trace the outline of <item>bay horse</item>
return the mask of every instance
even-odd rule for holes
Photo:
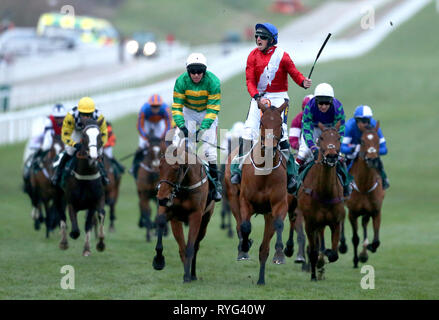
[[[173,234],[178,244],[180,257],[184,267],[183,281],[188,282],[196,280],[196,261],[199,245],[206,233],[207,227],[214,210],[215,203],[209,193],[208,177],[204,166],[199,157],[188,148],[188,138],[176,147],[173,145],[167,149],[166,155],[161,157],[160,164],[160,180],[158,184],[158,205],[157,226],[158,230],[156,248],[156,255],[153,260],[153,269],[162,270],[165,266],[165,260],[163,254],[162,237],[168,220],[170,221]],[[182,223],[190,225],[186,243]]]
[[[105,247],[104,239],[105,199],[105,189],[102,182],[102,178],[99,172],[97,161],[100,161],[98,152],[102,147],[100,128],[103,120],[97,121],[93,119],[88,119],[84,120],[80,120],[82,129],[80,133],[80,138],[81,148],[74,156],[71,161],[74,161],[72,174],[66,177],[63,188],[72,226],[70,237],[76,239],[80,236],[80,232],[77,221],[77,212],[81,210],[87,210],[86,214],[85,229],[86,234],[83,252],[83,256],[88,256],[91,254],[90,247],[90,238],[96,212],[97,212],[99,225],[98,242],[96,246],[98,251],[104,251]],[[60,249],[67,249],[68,247],[66,232],[66,218],[65,214],[61,216],[61,236]]]
[[[269,253],[270,241],[276,231],[277,235],[273,260],[275,264],[285,264],[285,256],[283,252],[282,233],[285,219],[288,209],[288,205],[286,181],[286,160],[282,155],[278,145],[282,135],[282,112],[289,106],[287,98],[280,107],[268,106],[258,100],[258,107],[262,113],[260,123],[260,139],[252,149],[242,167],[242,176],[239,194],[239,204],[241,219],[240,229],[242,237],[241,250],[248,253],[251,244],[249,237],[251,230],[250,217],[257,212],[264,215],[265,224],[263,240],[259,249],[259,259],[260,265],[258,285],[265,285],[265,266]]]
[[[113,166],[112,161],[104,152],[103,157],[104,166],[109,180],[109,184],[104,187],[105,191],[105,204],[109,206],[110,212],[110,220],[109,231],[114,233],[115,229],[114,222],[116,220],[115,211],[115,207],[118,199],[120,184],[122,176],[122,173],[116,173]]]
[[[354,268],[358,268],[358,261],[365,263],[368,259],[367,249],[374,253],[380,244],[379,236],[379,232],[381,220],[381,213],[382,205],[385,195],[385,191],[382,186],[382,181],[377,170],[379,158],[379,145],[380,145],[378,133],[379,125],[378,120],[375,128],[370,126],[362,130],[360,150],[358,156],[354,161],[351,168],[350,173],[354,177],[352,194],[346,202],[349,214],[349,220],[351,224],[353,232],[352,240],[354,249]],[[359,256],[357,254],[357,247],[359,242],[357,218],[362,216],[363,238],[363,249]],[[367,224],[372,217],[374,234],[373,242],[369,244],[367,234]]]
[[[284,252],[287,257],[291,257],[294,252],[294,230],[297,234],[297,241],[299,246],[298,251],[296,258],[294,262],[302,265],[302,270],[306,270],[305,245],[305,234],[303,226],[303,216],[300,211],[296,211],[297,205],[297,199],[293,194],[288,194],[288,216],[290,224],[290,228],[289,235]]]
[[[319,280],[323,279],[325,261],[323,256],[326,255],[330,263],[338,260],[338,244],[340,237],[340,230],[345,214],[344,206],[343,189],[336,172],[336,166],[339,160],[340,142],[340,136],[338,132],[341,124],[339,120],[335,127],[325,127],[322,123],[318,123],[318,127],[322,132],[317,141],[319,149],[319,153],[317,161],[313,164],[305,178],[298,192],[298,209],[303,215],[305,223],[305,228],[309,245],[309,257],[311,265],[311,281],[317,281],[316,272],[316,266],[319,270]],[[326,226],[330,226],[332,239],[332,249],[325,249],[324,242],[324,230]]]
[[[56,156],[64,149],[64,145],[59,135],[53,135],[52,146],[39,162],[32,165],[30,176],[30,192],[33,209],[32,210],[32,216],[35,221],[44,221],[46,226],[46,238],[49,238],[49,233],[55,229],[59,222],[60,212],[65,210],[65,204],[62,190],[52,185],[50,178],[53,173],[52,163]],[[32,169],[36,167],[36,171]],[[42,207],[44,207],[44,214],[42,208]]]
[[[151,209],[150,202],[151,200],[156,201],[157,190],[156,186],[159,180],[160,155],[164,153],[166,147],[164,139],[161,139],[152,135],[148,137],[149,144],[148,148],[143,151],[144,156],[139,166],[137,173],[136,184],[139,201],[140,216],[139,223],[139,227],[146,227],[146,241],[151,242],[151,231],[154,227],[151,217]]]

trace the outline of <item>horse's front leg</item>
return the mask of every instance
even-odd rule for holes
[[[347,252],[348,248],[346,243],[345,234],[345,230],[344,225],[345,219],[344,219],[340,222],[341,226],[341,231],[340,240],[339,249],[338,249],[341,254],[345,254]]]
[[[363,248],[359,255],[359,261],[363,263],[367,262],[368,258],[367,247],[369,243],[368,241],[367,230],[368,223],[370,219],[370,217],[366,212],[362,217],[363,238]]]
[[[65,215],[63,220],[62,217],[60,223],[61,235],[61,239],[59,244],[59,248],[62,250],[64,250],[68,249],[67,233],[66,231],[67,227],[65,217]]]
[[[296,215],[295,228],[297,235],[298,248],[298,252],[295,261],[295,263],[299,263],[303,264],[306,262],[305,255],[305,241],[306,243],[305,236],[303,226],[303,216],[301,213],[297,213]]]
[[[259,278],[257,284],[260,285],[265,285],[265,271],[266,261],[268,257],[269,253],[269,249],[270,241],[274,234],[275,229],[273,225],[273,217],[270,213],[264,215],[265,224],[264,229],[264,233],[263,240],[259,249],[259,259],[260,265]]]
[[[357,248],[359,243],[358,228],[357,217],[354,213],[350,212],[349,213],[349,218],[352,228],[352,234],[353,232],[352,240],[354,252],[354,259],[353,257],[354,268],[358,268],[358,263],[359,259],[358,257]]]
[[[72,203],[71,205],[70,203],[68,206],[69,215],[72,226],[72,229],[70,233],[70,237],[74,239],[76,239],[80,236],[80,232],[77,221],[77,213],[73,207]]]
[[[285,199],[280,201],[276,205],[272,206],[273,210],[272,214],[273,218],[273,226],[276,233],[275,254],[273,258],[273,263],[278,264],[285,264],[285,255],[283,251],[284,246],[282,239],[282,234],[284,227],[284,220],[286,216],[288,208],[288,203],[285,195]]]
[[[157,241],[155,249],[156,251],[156,256],[154,256],[153,263],[153,268],[156,270],[162,270],[165,266],[165,259],[162,253],[163,253],[163,245],[162,240],[164,231],[166,227],[166,209],[161,209],[164,208],[160,206],[159,211],[157,217],[157,229],[158,227],[157,236]]]
[[[284,248],[284,253],[287,257],[291,257],[293,255],[294,251],[294,233],[296,221],[296,217],[289,217],[290,227],[288,241],[287,239],[285,250]]]
[[[368,248],[371,252],[375,253],[380,244],[379,236],[379,232],[381,220],[381,212],[380,210],[377,214],[372,217],[373,221],[374,238],[372,243],[368,245],[367,246],[367,250]]]
[[[202,219],[202,214],[201,210],[193,212],[189,216],[189,224],[188,239],[185,252],[184,271],[184,282],[189,282],[192,280],[191,271],[191,267],[195,253],[195,243],[198,237],[199,232]]]
[[[305,223],[305,227],[309,245],[309,258],[311,265],[311,281],[317,281],[316,272],[316,268],[318,256],[318,236],[317,232],[319,232],[313,227],[315,226],[311,226],[311,223]]]
[[[191,280],[197,280],[196,273],[196,266],[197,254],[199,249],[200,243],[203,239],[205,236],[207,230],[207,226],[213,213],[214,208],[211,208],[213,209],[207,212],[203,215],[200,227],[197,238],[194,245],[194,256],[191,267]]]
[[[89,256],[91,253],[90,244],[91,232],[93,228],[93,217],[95,213],[95,209],[88,209],[86,214],[85,229],[85,233],[86,233],[84,246],[83,251],[83,256]]]
[[[99,228],[98,237],[98,242],[96,246],[96,249],[100,252],[104,251],[105,249],[105,245],[104,241],[105,237],[104,231],[105,211],[106,210],[102,207],[97,211],[98,215]]]
[[[240,229],[242,237],[241,248],[241,249],[244,253],[248,253],[249,250],[251,246],[251,241],[249,240],[249,236],[251,232],[251,224],[250,220],[251,216],[253,213],[252,207],[248,202],[247,200],[242,197],[240,197],[240,204],[241,222]]]
[[[327,256],[330,263],[337,261],[339,257],[338,254],[338,248],[340,237],[341,226],[339,222],[336,222],[330,226],[331,230],[331,249],[326,249],[325,251],[325,255]]]

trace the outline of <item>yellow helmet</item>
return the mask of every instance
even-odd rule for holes
[[[78,105],[78,111],[82,113],[91,113],[95,111],[95,104],[92,98],[88,97],[84,97],[80,99]]]

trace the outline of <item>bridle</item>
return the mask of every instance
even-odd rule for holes
[[[318,140],[318,145],[320,150],[322,154],[322,160],[318,163],[321,163],[330,167],[334,167],[339,161],[339,150],[337,150],[336,145],[332,144],[327,144],[325,149],[322,145],[321,147],[321,143],[322,139],[320,137]],[[330,131],[335,131],[339,140],[340,136],[338,132],[337,132],[336,128],[332,127],[327,127],[329,128],[325,128],[322,132],[322,134],[327,131],[332,130]],[[326,154],[328,150],[336,150],[336,156],[332,155],[330,156],[326,155]]]
[[[361,151],[358,153],[358,157],[366,162],[367,166],[371,168],[374,168],[377,161],[378,157],[373,158],[369,158],[368,156],[369,154],[378,153],[379,151],[378,149],[373,146],[371,146],[365,151]],[[376,133],[372,130],[368,130],[363,133],[360,144],[362,148],[363,146],[364,148],[365,144],[363,140],[363,136],[366,135],[375,135]]]

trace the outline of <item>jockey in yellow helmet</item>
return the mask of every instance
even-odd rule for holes
[[[91,118],[102,122],[100,126],[100,131],[102,142],[102,146],[106,144],[108,137],[106,121],[103,116],[97,108],[95,108],[95,104],[92,98],[88,97],[84,97],[79,100],[78,105],[71,109],[64,118],[61,135],[61,138],[64,143],[66,148],[66,152],[62,154],[59,165],[55,167],[55,171],[52,180],[52,184],[57,185],[64,167],[68,160],[72,158],[76,151],[81,148],[80,139],[80,134],[81,128],[77,127],[81,119]],[[98,168],[103,179],[104,186],[110,182],[109,181],[104,167],[102,161],[98,161]],[[102,155],[102,148],[98,151]],[[67,168],[69,172],[73,168]]]

